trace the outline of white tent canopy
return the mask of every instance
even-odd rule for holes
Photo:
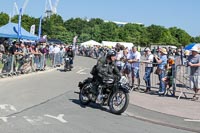
[[[123,47],[128,47],[128,49],[130,49],[135,45],[132,43],[124,42],[114,42],[106,41],[102,41],[102,45],[105,46],[111,47],[115,47],[117,43],[120,43],[118,44],[125,46]]]
[[[81,43],[81,46],[91,46],[91,47],[96,45],[100,46],[103,45],[93,40],[88,40],[90,41],[87,41],[83,43]]]

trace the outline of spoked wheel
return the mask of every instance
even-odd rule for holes
[[[89,88],[88,84],[85,84],[80,91],[79,96],[80,103],[84,105],[88,105],[90,103],[90,99],[88,97],[88,92]]]
[[[120,91],[116,91],[111,97],[109,101],[109,107],[112,113],[120,115],[122,113],[127,109],[129,102],[129,94],[124,92],[125,91],[118,90]]]

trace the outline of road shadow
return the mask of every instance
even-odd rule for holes
[[[176,87],[183,88],[191,88],[189,86],[182,84],[177,83],[176,86]]]
[[[78,105],[83,108],[87,108],[88,107],[93,109],[97,109],[105,112],[111,113],[110,110],[109,110],[105,107],[95,103],[92,103],[92,102],[87,105],[82,105],[79,100],[80,99],[69,99],[70,101]]]
[[[68,70],[66,71],[63,69],[57,69],[57,71],[64,72],[72,72]]]

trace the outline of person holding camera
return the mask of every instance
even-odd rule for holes
[[[165,67],[167,64],[167,52],[165,48],[161,48],[160,51],[160,57],[159,57],[156,55],[154,55],[155,59],[158,64],[156,71],[156,74],[158,74],[160,84],[159,82],[159,89],[158,93],[160,96],[165,94],[166,89],[166,85],[164,81],[162,80],[165,76],[166,67]]]

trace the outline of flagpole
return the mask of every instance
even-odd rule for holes
[[[40,39],[41,35],[41,27],[42,19],[42,15],[40,18],[39,24],[38,35],[38,39]]]
[[[21,32],[21,24],[22,12],[22,8],[20,8],[20,10],[18,20],[18,40],[20,41],[22,35]]]

